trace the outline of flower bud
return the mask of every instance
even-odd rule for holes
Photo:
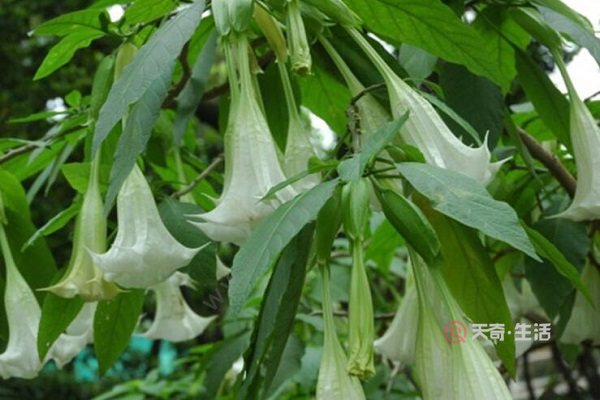
[[[304,24],[301,13],[299,0],[286,0],[286,15],[287,35],[291,62],[293,71],[301,75],[310,74],[312,62],[309,45]]]
[[[187,265],[200,249],[191,249],[180,244],[168,231],[161,219],[150,188],[137,164],[125,181],[117,197],[118,231],[114,242],[108,251],[103,254],[92,252],[92,256],[97,266],[104,272],[106,280],[114,282],[126,288],[147,288],[165,280],[178,269]]]
[[[288,111],[288,128],[286,145],[282,165],[286,176],[292,177],[304,172],[309,168],[309,160],[316,155],[314,148],[310,140],[310,129],[300,117],[294,96],[289,75],[284,64],[279,61],[278,66],[285,94]],[[292,184],[293,188],[300,192],[307,190],[319,183],[320,179],[319,174],[312,174]]]
[[[344,230],[350,239],[355,240],[363,237],[363,233],[369,218],[369,205],[371,189],[371,185],[367,178],[362,178],[357,181],[348,182],[342,189],[342,218],[344,226]]]
[[[338,339],[334,322],[330,296],[329,279],[329,271],[327,266],[323,266],[321,270],[322,284],[322,291],[323,297],[322,301],[324,324],[324,342],[318,378],[316,400],[363,400],[365,397],[360,382],[356,377],[349,374],[346,369],[347,361],[346,356]]]

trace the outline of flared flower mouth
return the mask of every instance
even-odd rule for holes
[[[191,278],[185,273],[177,272],[168,279],[150,288],[156,295],[156,300],[157,310],[153,321],[149,329],[141,335],[151,339],[161,339],[173,342],[179,342],[193,339],[202,333],[206,328],[217,316],[203,317],[195,313],[186,302],[181,291],[182,286],[192,287]]]
[[[400,130],[400,135],[405,142],[419,149],[428,163],[470,176],[485,185],[491,181],[504,161],[491,163],[491,154],[487,145],[487,138],[479,148],[469,147],[453,134],[430,103],[395,74],[392,70],[355,28],[348,28],[349,33],[367,55],[384,78],[389,94],[392,114],[396,119],[408,111],[409,118]]]
[[[150,188],[139,167],[135,166],[131,173],[125,181],[117,198],[118,231],[114,243],[105,254],[91,253],[93,260],[103,272],[106,280],[116,283],[126,288],[147,288],[165,280],[178,269],[186,266],[202,248],[193,249],[182,245],[169,232],[162,221]]]
[[[258,95],[255,90],[248,55],[247,40],[244,36],[230,39],[224,43],[230,81],[232,101],[225,138],[225,178],[223,191],[215,209],[203,214],[193,216],[190,222],[197,226],[215,241],[230,242],[240,245],[245,241],[255,224],[280,204],[293,198],[297,193],[290,186],[279,191],[269,200],[261,200],[269,190],[287,178],[279,162],[276,148],[267,123],[258,102]],[[200,218],[203,222],[193,221]],[[239,65],[239,70],[234,65]],[[239,72],[239,82],[237,78]]]

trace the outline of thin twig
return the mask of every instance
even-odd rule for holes
[[[523,360],[523,371],[524,377],[530,400],[534,400],[536,399],[535,392],[532,382],[532,378],[530,369],[529,360],[529,354],[524,354],[522,358]]]
[[[390,313],[386,313],[375,315],[374,318],[376,320],[382,320],[393,319],[396,315],[395,311]],[[333,314],[338,317],[348,317],[348,314],[349,315],[347,311],[334,311]],[[319,310],[314,310],[316,311],[311,312],[311,315],[323,315],[323,311]]]
[[[183,48],[179,58],[182,68],[183,73],[181,78],[174,88],[170,90],[166,98],[163,103],[166,108],[173,108],[175,105],[175,100],[184,88],[188,82],[191,76],[191,69],[188,61],[189,48],[187,42]]]
[[[365,88],[356,95],[352,97],[352,98],[350,102],[350,106],[354,106],[362,97],[370,93],[371,92],[380,88],[385,87],[385,83],[381,83],[375,84]]]
[[[573,377],[570,369],[565,363],[561,356],[561,354],[556,342],[552,342],[552,357],[555,364],[557,368],[562,375],[566,382],[569,388],[569,394],[570,398],[575,399],[580,399],[580,397],[576,381]]]
[[[542,146],[530,135],[522,129],[518,127],[518,131],[520,136],[531,155],[545,166],[553,177],[557,180],[572,199],[574,197],[577,183],[575,179],[567,169],[562,164],[558,158],[553,154],[549,152]]]
[[[179,191],[175,192],[173,196],[176,197],[180,197],[191,192],[199,183],[203,180],[224,160],[223,155],[219,155],[208,165],[206,169],[201,173],[187,186]]]
[[[54,135],[42,138],[42,142],[40,145],[39,141],[34,143],[29,143],[25,145],[11,149],[0,157],[0,165],[20,155],[25,154],[34,150],[41,147],[44,147],[50,144],[53,140],[58,139],[68,134],[76,131],[82,127],[78,125],[76,126]]]

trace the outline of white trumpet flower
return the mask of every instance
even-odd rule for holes
[[[84,301],[94,301],[112,298],[118,294],[119,288],[114,284],[106,281],[103,277],[102,271],[96,266],[89,251],[101,253],[106,251],[106,222],[98,182],[99,159],[97,158],[92,163],[91,171],[88,186],[85,193],[81,210],[77,218],[73,243],[73,248],[70,261],[65,274],[59,282],[46,289],[61,297],[70,298],[79,295]]]
[[[48,357],[53,359],[59,368],[61,368],[68,363],[88,344],[93,342],[93,326],[94,314],[96,309],[97,303],[91,302],[84,304],[81,310],[74,320],[70,324],[65,333],[61,334],[57,340],[50,349]]]
[[[491,154],[487,146],[487,138],[479,148],[473,148],[466,145],[453,134],[429,102],[400,78],[394,72],[356,29],[348,28],[350,34],[367,55],[384,78],[389,94],[392,113],[395,119],[409,111],[409,118],[400,130],[400,135],[405,142],[419,149],[428,163],[470,176],[485,185],[491,181],[504,161],[491,163]]]
[[[156,295],[156,302],[157,308],[154,320],[150,328],[142,336],[152,339],[158,339],[167,340],[173,342],[179,342],[189,340],[195,338],[203,332],[210,322],[214,320],[217,316],[203,317],[195,313],[186,302],[180,288],[182,286],[192,286],[191,278],[186,274],[177,272],[168,279],[150,288]]]
[[[4,296],[4,301],[9,330],[9,340],[4,353],[0,354],[0,375],[3,379],[14,378],[32,379],[36,377],[46,361],[54,359],[58,367],[61,368],[78,354],[84,346],[92,340],[92,324],[96,303],[87,303],[67,329],[51,347],[43,362],[40,359],[37,344],[38,330],[41,317],[41,309],[33,292],[16,267],[3,227],[0,226],[0,245],[4,258],[6,270],[6,286]]]
[[[468,332],[464,332],[464,340],[457,343],[450,343],[444,336],[444,327],[456,321],[465,320],[463,314],[444,281],[440,270],[428,267],[416,254],[411,255],[419,302],[419,323],[416,348],[416,372],[424,400],[442,399],[449,400],[470,399],[511,400],[511,395],[502,377],[480,343],[474,340]]]
[[[575,301],[570,318],[559,341],[566,343],[579,344],[586,340],[591,340],[595,346],[600,343],[600,271],[592,265],[587,264],[584,268],[581,278],[586,284],[593,301],[593,306],[584,296],[579,290],[576,295]]]
[[[322,281],[322,293],[323,297],[322,302],[324,322],[324,342],[317,384],[316,395],[316,400],[364,400],[365,396],[358,378],[349,374],[347,370],[347,358],[337,336],[333,316],[329,287],[329,271],[324,266],[321,273]]]
[[[33,292],[16,267],[5,233],[4,228],[0,225],[0,244],[4,258],[6,270],[6,284],[4,296],[4,303],[8,323],[9,339],[5,350],[0,356],[0,376],[4,379],[15,377],[29,379],[36,377],[42,366],[37,349],[37,337],[38,327],[41,316],[41,310]]]
[[[277,151],[266,120],[258,103],[257,96],[250,70],[246,37],[241,37],[236,41],[224,43],[231,89],[232,103],[225,138],[225,174],[223,191],[215,209],[192,217],[200,218],[203,222],[189,221],[204,231],[207,236],[216,241],[230,242],[240,245],[245,241],[256,223],[282,203],[294,197],[296,193],[290,186],[278,191],[271,200],[261,201],[271,188],[285,180],[286,177],[279,163]],[[238,83],[236,66],[239,66],[240,79]]]
[[[593,220],[600,218],[600,159],[598,155],[600,151],[600,129],[592,114],[578,95],[562,62],[558,60],[558,65],[569,92],[570,102],[570,132],[577,169],[577,184],[574,198],[568,209],[556,216],[576,221]]]
[[[200,249],[193,249],[182,245],[170,234],[161,219],[150,188],[144,176],[138,166],[136,165],[124,183],[117,197],[118,231],[114,242],[108,251],[103,254],[92,253],[92,257],[100,269],[104,272],[106,280],[114,282],[126,288],[148,288],[166,279],[178,269],[187,265]]]
[[[415,358],[415,344],[417,340],[417,331],[419,316],[419,310],[416,287],[409,280],[405,295],[391,324],[383,336],[374,342],[374,347],[377,352],[383,356],[393,361],[399,362],[403,365],[413,365]]]

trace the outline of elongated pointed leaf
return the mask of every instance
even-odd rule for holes
[[[319,211],[332,195],[338,181],[334,180],[322,183],[299,195],[290,201],[284,204],[263,220],[255,229],[248,240],[237,253],[232,266],[232,277],[229,288],[229,297],[230,301],[229,316],[232,320],[237,316],[244,306],[256,284],[283,249],[290,241],[306,224],[315,219]]]
[[[184,9],[176,16],[162,26],[136,54],[133,60],[127,66],[109,93],[106,101],[100,111],[93,142],[93,151],[95,152],[114,126],[127,112],[129,106],[139,100],[152,85],[155,80],[159,79],[168,70],[172,67],[174,61],[199,24],[204,6],[204,0],[196,0],[192,5]]]
[[[520,223],[515,211],[506,203],[495,200],[477,181],[462,174],[437,167],[432,165],[416,163],[401,163],[397,165],[398,169],[416,190],[431,200],[434,209],[468,226],[472,227],[493,238],[505,242],[535,259],[540,260],[534,248]]]
[[[105,207],[108,211],[112,206],[123,183],[131,172],[135,164],[137,158],[145,149],[148,141],[152,132],[152,128],[159,115],[162,103],[166,96],[170,86],[173,63],[171,67],[167,69],[157,78],[134,106],[127,118],[127,122],[117,145],[114,162],[112,166],[106,198]]]
[[[118,359],[127,346],[137,323],[141,312],[144,300],[144,292],[141,290],[132,290],[121,293],[113,299],[99,302],[94,318],[94,347],[99,366],[100,374],[103,375]]]
[[[40,360],[44,359],[48,351],[54,342],[59,338],[60,334],[64,333],[74,319],[83,307],[84,303],[79,297],[68,299],[63,298],[51,293],[47,293],[42,307],[42,314],[39,327],[37,344]]]

